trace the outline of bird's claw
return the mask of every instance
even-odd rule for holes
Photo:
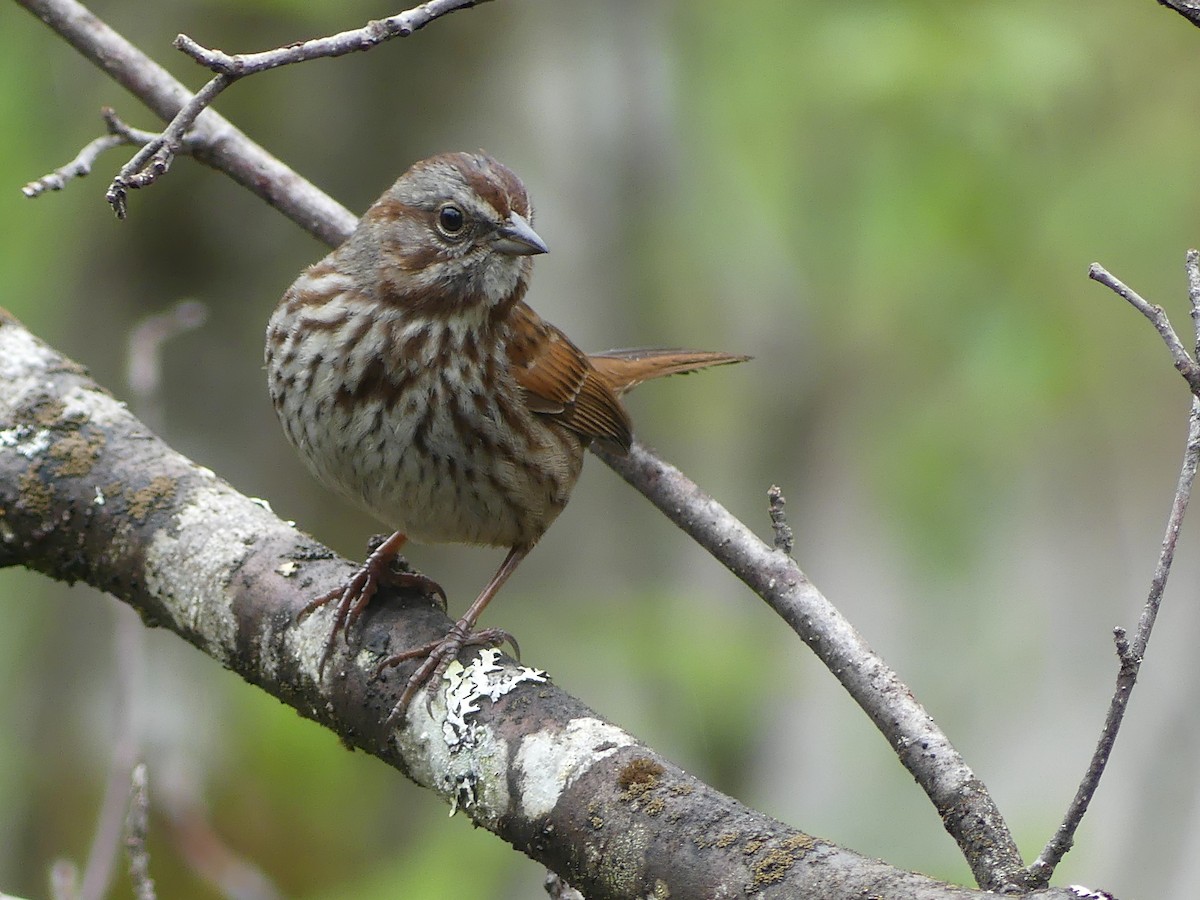
[[[318,609],[334,603],[333,621],[318,664],[318,673],[322,678],[328,660],[332,654],[339,631],[349,647],[349,634],[380,587],[384,585],[397,589],[418,591],[437,600],[442,610],[446,609],[446,594],[439,584],[421,573],[396,571],[393,567],[394,554],[380,553],[378,549],[370,554],[362,566],[342,585],[310,601],[295,617],[298,624]]]
[[[464,620],[458,620],[443,638],[395,654],[385,659],[377,666],[374,674],[377,678],[387,669],[413,659],[422,659],[421,664],[409,678],[401,695],[385,723],[386,727],[391,728],[403,721],[413,697],[426,683],[434,683],[444,674],[450,663],[464,648],[471,647],[495,648],[506,642],[511,645],[518,659],[520,655],[519,647],[515,638],[504,629],[492,628],[472,632],[470,623]],[[427,699],[427,711],[432,703],[432,693]]]

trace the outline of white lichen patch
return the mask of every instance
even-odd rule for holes
[[[0,449],[10,449],[26,459],[31,459],[45,452],[51,444],[51,435],[48,429],[35,429],[26,425],[21,425],[10,429],[0,430]]]
[[[521,814],[528,818],[536,818],[550,813],[556,805],[561,794],[593,766],[619,749],[637,743],[633,737],[617,727],[591,717],[572,720],[563,731],[543,730],[524,737],[515,762],[521,771]]]
[[[403,724],[395,736],[399,750],[411,764],[409,774],[419,784],[432,788],[451,802],[451,815],[459,809],[468,810],[473,820],[482,824],[494,823],[511,812],[508,785],[509,755],[507,741],[497,738],[492,728],[478,727],[472,730],[472,743],[452,750],[441,737],[442,705],[439,698],[433,701],[432,716],[426,711],[424,694],[422,690],[413,698]]]
[[[454,660],[443,676],[444,689],[437,690],[428,711],[425,698],[428,687],[418,692],[410,704],[402,725],[395,735],[400,752],[413,763],[409,774],[418,783],[435,789],[451,802],[451,816],[459,809],[468,810],[475,821],[485,825],[511,813],[508,783],[509,753],[508,742],[497,736],[494,730],[473,720],[484,699],[494,701],[526,682],[546,682],[546,673],[526,667],[499,665],[499,651],[485,648],[465,667]]]
[[[478,701],[484,698],[495,701],[525,682],[546,682],[546,672],[522,666],[507,668],[498,664],[499,650],[485,647],[465,669],[457,660],[452,662],[442,677],[449,684],[444,695],[447,711],[443,727],[443,737],[447,746],[453,751],[473,745],[478,726],[466,719],[479,711]]]

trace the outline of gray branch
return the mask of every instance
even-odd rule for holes
[[[871,719],[938,810],[946,828],[959,845],[979,885],[997,890],[1016,890],[1022,886],[1020,854],[995,804],[985,787],[907,687],[787,554],[767,544],[676,468],[636,443],[628,457],[623,458],[597,451],[597,455],[769,604],[812,650]]]

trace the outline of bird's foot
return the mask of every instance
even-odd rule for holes
[[[318,672],[322,677],[327,662],[332,653],[339,631],[349,646],[349,633],[381,586],[417,591],[440,600],[440,604],[445,610],[446,596],[442,587],[425,575],[409,571],[398,571],[392,564],[397,560],[399,547],[403,544],[403,536],[393,535],[373,549],[361,567],[342,585],[313,599],[297,614],[296,621],[301,622],[318,609],[330,604],[334,605],[333,621],[318,664]]]
[[[451,661],[455,659],[461,650],[468,647],[494,648],[504,643],[511,645],[518,660],[520,655],[519,647],[514,637],[504,629],[492,628],[472,632],[472,623],[465,618],[457,621],[442,638],[391,656],[381,662],[376,669],[376,677],[387,669],[409,660],[422,659],[421,663],[409,679],[404,690],[385,723],[389,729],[403,720],[413,696],[426,683],[435,682],[443,675]],[[433,701],[431,694],[426,707]]]

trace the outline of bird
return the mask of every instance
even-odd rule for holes
[[[348,240],[303,272],[285,292],[268,322],[265,357],[270,397],[287,438],[319,481],[393,529],[344,584],[306,604],[298,619],[331,605],[334,616],[318,666],[322,676],[340,631],[348,643],[349,633],[383,583],[416,588],[445,602],[445,592],[432,578],[393,567],[405,542],[476,544],[507,549],[502,563],[471,605],[442,638],[386,658],[376,671],[420,659],[388,721],[401,719],[416,692],[439,676],[464,647],[517,643],[502,628],[475,629],[482,612],[566,506],[589,445],[622,455],[632,447],[632,421],[620,397],[643,381],[747,360],[740,354],[660,348],[585,353],[525,302],[534,258],[549,249],[535,229],[529,193],[515,172],[482,151],[445,153],[415,163],[366,211]]]

